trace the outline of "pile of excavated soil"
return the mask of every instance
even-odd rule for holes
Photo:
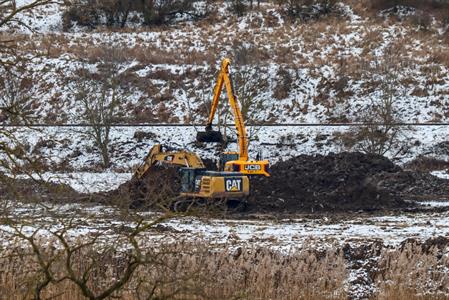
[[[29,178],[27,179],[17,179],[6,176],[0,175],[0,198],[7,199],[18,199],[29,202],[37,201],[38,202],[46,201],[51,202],[71,202],[86,198],[86,195],[83,195],[77,192],[68,185],[64,184],[47,182],[42,180],[37,180]]]
[[[415,171],[405,171],[383,156],[358,153],[341,153],[325,155],[302,155],[274,164],[271,168],[271,177],[251,177],[251,195],[248,202],[248,208],[250,212],[270,213],[302,213],[336,211],[344,212],[349,211],[369,211],[373,210],[403,208],[412,205],[403,200],[430,198],[436,195],[449,196],[449,181],[435,177],[429,174]],[[146,177],[139,181],[134,179],[121,185],[117,190],[106,193],[105,199],[110,203],[116,199],[119,203],[142,209],[159,207],[169,208],[181,190],[178,168],[167,168],[154,166],[148,173]],[[213,162],[208,162],[209,168],[214,168]],[[99,194],[104,197],[104,193]]]
[[[385,157],[358,153],[341,153],[326,155],[302,155],[274,164],[271,168],[271,177],[251,177],[251,195],[248,201],[248,211],[256,213],[278,213],[283,214],[321,212],[371,211],[371,210],[403,208],[413,205],[403,200],[439,199],[449,199],[449,180],[438,178],[430,174],[416,171],[404,171]],[[181,189],[181,182],[178,169],[155,166],[140,181],[134,178],[113,191],[90,194],[79,194],[67,185],[41,183],[31,180],[17,180],[9,179],[0,184],[0,196],[13,198],[17,192],[25,198],[36,197],[42,200],[57,201],[69,199],[73,201],[88,201],[142,209],[156,208],[167,209],[173,204]],[[213,161],[207,161],[209,169],[215,168]]]
[[[403,171],[395,173],[385,173],[377,174],[374,178],[378,181],[378,185],[384,189],[388,190],[393,194],[407,200],[428,200],[449,199],[449,180],[437,177],[425,172],[413,171]]]
[[[253,211],[263,211],[267,212],[278,211],[286,213],[298,212],[371,210],[389,208],[396,208],[405,207],[406,203],[389,190],[379,186],[376,175],[383,174],[395,174],[400,173],[401,169],[386,158],[381,156],[358,153],[341,153],[337,154],[330,154],[326,156],[318,155],[313,156],[303,155],[272,165],[271,178],[259,177],[251,179],[252,193],[249,203],[249,209]]]
[[[105,193],[98,193],[98,196],[103,197],[110,203],[114,202],[121,205],[126,205],[132,208],[146,209],[147,208],[158,208],[165,209],[169,208],[181,191],[181,179],[177,168],[171,167],[167,168],[159,166],[153,166],[142,179],[138,180],[134,178],[127,182],[119,186],[116,190]]]
[[[389,186],[384,184],[383,178],[390,176],[393,178],[400,177],[403,171],[386,158],[381,156],[358,153],[342,153],[326,155],[303,155],[272,165],[272,176],[268,178],[262,177],[251,177],[251,195],[249,201],[249,211],[256,212],[296,213],[300,212],[372,210],[398,208],[407,206],[398,193],[391,190]],[[107,195],[108,202],[115,198],[122,203],[129,203],[131,207],[141,208],[160,207],[169,207],[180,191],[180,178],[176,168],[153,167],[141,181],[131,180]]]

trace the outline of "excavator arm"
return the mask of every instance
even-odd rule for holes
[[[202,142],[221,142],[222,140],[221,132],[212,130],[212,124],[218,105],[220,96],[222,92],[223,86],[225,86],[230,104],[234,116],[236,131],[237,129],[239,151],[238,154],[238,159],[233,159],[234,153],[224,153],[223,157],[227,157],[232,159],[225,159],[223,163],[225,171],[236,171],[245,174],[270,176],[268,171],[269,165],[269,161],[249,160],[248,153],[248,139],[243,117],[238,103],[234,94],[234,90],[229,70],[230,60],[226,58],[222,62],[221,67],[215,87],[211,108],[205,132],[198,132],[197,141]]]
[[[225,86],[230,104],[232,109],[235,121],[235,125],[237,132],[238,136],[239,150],[239,156],[240,160],[248,160],[248,141],[246,129],[244,123],[242,114],[238,103],[234,94],[234,90],[231,77],[229,71],[230,60],[226,58],[222,63],[220,72],[214,90],[214,94],[211,109],[206,127],[206,131],[208,130],[212,130],[212,124],[218,105],[220,96],[222,92],[223,86]]]

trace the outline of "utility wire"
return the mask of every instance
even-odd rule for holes
[[[398,127],[403,126],[417,127],[436,126],[449,126],[449,123],[392,123],[388,124],[382,123],[285,123],[281,124],[265,123],[257,123],[255,124],[245,124],[246,126],[265,127],[346,127],[385,126],[394,126]],[[196,123],[192,124],[166,123],[151,123],[129,124],[122,123],[108,124],[73,123],[63,124],[54,124],[36,123],[34,124],[0,124],[0,127],[39,127],[111,127],[198,127],[205,126],[205,124],[200,124]],[[217,127],[217,124],[213,125]]]

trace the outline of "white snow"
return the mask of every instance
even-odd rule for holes
[[[100,173],[84,172],[60,173],[45,172],[37,175],[31,175],[36,179],[40,179],[54,183],[66,184],[70,186],[75,190],[81,193],[93,193],[103,191],[115,190],[119,185],[130,180],[132,176],[132,173],[127,173],[105,172]],[[19,175],[18,178],[29,178],[29,175]]]
[[[365,216],[355,216],[332,220],[323,217],[319,218],[303,217],[299,219],[290,219],[280,220],[264,219],[263,215],[258,216],[258,220],[230,219],[206,219],[191,217],[176,217],[163,222],[159,225],[168,229],[161,232],[147,232],[141,237],[148,241],[164,237],[175,240],[184,239],[191,240],[202,239],[217,244],[226,244],[256,246],[264,246],[289,252],[294,249],[310,243],[321,246],[350,243],[356,245],[365,243],[369,241],[381,241],[386,245],[396,246],[406,239],[411,238],[423,240],[433,237],[449,235],[449,212],[441,213],[423,213],[373,217]],[[96,232],[109,231],[113,239],[113,226],[133,226],[132,221],[120,221],[120,211],[108,206],[91,206],[80,204],[23,204],[18,201],[1,207],[9,207],[5,216],[14,218],[19,222],[26,222],[31,219],[35,220],[24,228],[28,233],[42,227],[42,235],[48,230],[56,230],[62,217],[71,219],[75,225],[71,233],[73,237]],[[153,220],[159,214],[151,213],[135,213],[148,220]],[[2,225],[1,230],[8,232],[12,231],[8,225]],[[91,222],[91,218],[95,218],[95,222]]]
[[[449,175],[448,170],[441,170],[437,171],[432,171],[431,174],[437,177],[445,179],[449,179]]]

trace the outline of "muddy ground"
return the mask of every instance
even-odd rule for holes
[[[408,200],[423,200],[449,197],[449,181],[420,171],[404,170],[383,156],[358,153],[344,153],[324,155],[302,155],[276,164],[271,167],[271,177],[251,177],[251,195],[248,200],[248,206],[247,211],[253,213],[268,213],[283,214],[329,212],[392,210],[409,208],[415,205]],[[136,199],[139,194],[145,198],[137,201],[131,200],[137,207],[142,206],[148,207],[159,203],[168,204],[161,199],[173,199],[180,192],[179,175],[172,169],[155,168],[141,183],[130,182],[124,184],[118,189],[110,194],[134,194]]]
[[[449,180],[438,178],[428,173],[403,169],[381,156],[358,153],[341,153],[325,155],[302,155],[274,164],[271,168],[271,177],[251,177],[251,195],[248,200],[248,211],[254,213],[293,214],[298,213],[370,211],[407,209],[414,206],[413,202],[405,200],[449,199]],[[75,200],[114,204],[141,209],[169,207],[180,191],[180,180],[177,170],[173,168],[154,167],[141,182],[133,179],[123,184],[114,191],[91,194],[81,194],[64,185],[44,184],[31,180],[6,180],[0,190],[1,194],[21,194],[27,197],[41,197],[47,200]]]
[[[404,207],[408,205],[401,198],[396,196],[391,190],[379,186],[379,182],[375,176],[381,174],[391,174],[401,172],[400,168],[384,157],[359,153],[338,153],[325,156],[319,155],[313,156],[303,155],[272,165],[272,177],[267,178],[263,177],[254,178],[251,182],[253,191],[250,200],[250,209],[257,210],[290,212],[305,211],[309,212],[326,211],[371,210]]]

